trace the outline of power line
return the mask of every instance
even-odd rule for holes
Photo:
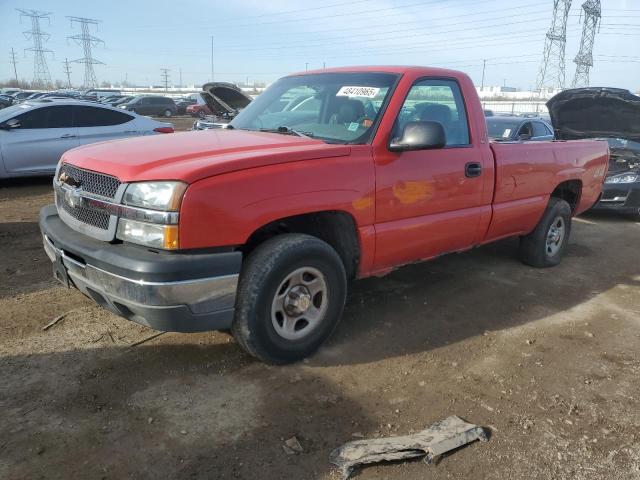
[[[64,71],[67,77],[68,83],[68,88],[72,88],[71,83],[70,77],[71,71],[68,59],[66,57],[64,63],[63,61],[64,67]]]
[[[582,8],[584,12],[584,19],[580,47],[579,51],[574,60],[576,67],[575,75],[573,80],[572,87],[585,87],[589,85],[589,75],[590,69],[593,65],[593,50],[595,39],[596,30],[601,17],[601,9],[600,0],[588,0],[583,3]]]
[[[11,59],[10,61],[13,65],[14,72],[16,83],[18,83],[18,78],[16,65],[17,65],[14,48],[12,46],[11,51]]]
[[[469,27],[439,31],[436,29],[425,30],[424,25],[420,25],[413,28],[394,28],[390,30],[376,30],[370,33],[361,33],[323,38],[315,41],[316,43],[305,42],[298,44],[282,44],[269,46],[265,46],[261,42],[261,46],[231,47],[225,48],[226,51],[236,51],[282,49],[318,47],[324,47],[328,45],[344,44],[344,40],[359,39],[370,37],[377,39],[389,39],[398,38],[405,39],[411,36],[423,36],[428,33],[429,35],[449,33],[481,29],[484,30],[491,27],[507,26],[544,20],[546,17],[541,17],[531,18],[531,14],[542,13],[542,11],[538,11],[527,14],[521,15],[509,15],[489,18],[490,21],[512,19],[508,22],[488,25],[480,22],[478,18],[466,21],[458,22],[448,22],[446,26],[438,27],[441,28],[447,28],[452,26],[473,25]],[[407,35],[407,32],[417,31],[421,32],[416,35]],[[388,37],[383,37],[384,35],[398,33],[399,35]],[[526,17],[520,21],[512,21],[522,16]]]
[[[33,47],[24,50],[34,52],[34,75],[33,82],[46,88],[50,88],[52,84],[50,73],[46,62],[45,53],[53,53],[51,50],[44,48],[43,44],[49,40],[50,36],[48,33],[42,31],[40,27],[40,19],[46,19],[50,22],[49,13],[35,10],[17,9],[20,14],[20,20],[23,16],[31,19],[31,30],[23,32],[26,38],[33,41]]]
[[[503,8],[492,10],[485,10],[481,12],[473,12],[465,14],[458,14],[435,17],[429,19],[434,25],[427,30],[430,35],[434,28],[443,28],[437,26],[437,23],[445,21],[447,27],[451,25],[450,20],[468,17],[473,17],[472,22],[464,22],[480,24],[483,21],[496,20],[492,13],[500,13],[515,10],[521,11],[528,8],[535,7],[539,7],[539,3],[530,3],[532,4],[521,5],[517,7]],[[426,32],[424,22],[414,20],[401,22],[389,22],[388,20],[381,24],[368,24],[360,27],[352,25],[348,27],[317,30],[309,30],[305,29],[305,40],[308,40],[308,35],[323,34],[331,32],[348,32],[352,34],[348,36],[363,35],[360,33],[354,33],[354,30],[364,29],[368,32],[374,31],[373,35],[380,33],[378,27],[387,27],[390,25],[397,27],[401,25],[413,25]],[[527,12],[516,15],[509,15],[505,17],[496,17],[499,18],[511,18],[525,15],[530,17],[530,15],[541,13],[546,13],[546,10],[538,10],[534,12]],[[255,48],[255,40],[239,44],[235,42],[231,48],[242,47]],[[318,40],[314,39],[310,41],[323,41],[333,38],[346,38],[343,36],[338,37],[324,37]],[[243,35],[243,40],[249,40],[257,36],[251,36]],[[290,32],[281,32],[280,35],[290,36]],[[479,15],[488,15],[486,19],[479,18]],[[259,42],[262,47],[269,45],[263,42]],[[453,24],[459,24],[462,22],[456,22]],[[270,33],[269,38],[274,37]],[[358,15],[358,19],[363,18]],[[260,38],[259,34],[256,38]]]
[[[551,26],[546,35],[545,45],[543,54],[543,58],[538,77],[537,85],[537,89],[540,90],[547,88],[554,89],[564,88],[565,80],[565,57],[566,33],[568,16],[571,5],[571,0],[554,0],[554,6]]]
[[[105,64],[92,56],[92,47],[104,42],[100,39],[90,34],[89,25],[96,25],[100,22],[98,20],[81,17],[76,17],[70,16],[69,19],[73,28],[74,22],[80,23],[81,33],[76,35],[70,36],[67,38],[74,40],[78,45],[82,45],[83,49],[84,57],[79,59],[73,60],[73,63],[85,64],[84,87],[96,87],[98,83],[93,66],[95,64]]]

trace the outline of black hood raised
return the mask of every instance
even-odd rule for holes
[[[640,98],[623,89],[600,87],[590,87],[588,88],[570,89],[561,92],[550,99],[546,104],[550,113],[551,121],[556,131],[556,138],[562,140],[593,138],[618,138],[636,141],[640,141]]]
[[[219,116],[235,116],[239,111],[247,106],[252,100],[252,98],[243,93],[241,89],[232,83],[220,82],[212,82],[203,85],[201,96],[214,115]]]

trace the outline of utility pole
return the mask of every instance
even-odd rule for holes
[[[326,64],[327,63],[323,62],[323,69],[326,69]]]
[[[553,89],[560,89],[565,87],[565,57],[566,35],[567,20],[572,0],[554,0],[554,6],[551,26],[546,35],[542,64],[541,64],[537,82],[537,89],[541,91],[548,88]]]
[[[45,53],[54,53],[50,50],[44,48],[43,44],[50,39],[50,35],[40,29],[40,19],[46,19],[50,22],[49,13],[35,10],[17,9],[20,14],[20,18],[25,17],[30,18],[31,22],[31,30],[23,32],[26,38],[33,41],[33,47],[24,50],[34,52],[34,83],[38,84],[46,88],[51,87],[52,83],[50,74],[45,57]]]
[[[179,72],[180,84],[180,88],[184,87],[183,86],[182,81],[182,72],[180,67]]]
[[[601,18],[601,9],[600,0],[588,0],[583,3],[582,8],[584,12],[584,20],[580,48],[578,53],[574,60],[576,64],[576,70],[572,85],[573,88],[589,86],[589,75],[590,69],[593,65],[593,49],[595,40],[596,30]]]
[[[215,81],[214,80],[214,38],[215,37],[211,36],[211,82]]]
[[[11,53],[11,62],[13,65],[14,73],[16,84],[17,87],[19,82],[18,80],[17,69],[16,67],[17,63],[15,56],[14,48],[12,46]]]
[[[305,64],[305,71],[308,71],[308,67],[309,63],[307,61]]]
[[[170,70],[165,68],[161,68],[161,76],[163,77],[164,89],[165,87],[165,92],[168,91],[169,79],[169,74]]]
[[[483,90],[484,86],[485,78],[485,74],[486,64],[487,60],[485,59],[484,58],[483,63],[482,77],[481,86],[481,91]]]
[[[103,40],[91,35],[89,29],[90,25],[96,25],[100,22],[98,20],[81,17],[68,17],[73,28],[74,21],[79,23],[81,28],[81,34],[67,37],[73,40],[79,45],[83,46],[84,58],[77,59],[72,61],[74,63],[80,63],[85,65],[84,83],[84,87],[96,87],[98,83],[93,66],[95,64],[100,64],[104,65],[104,63],[92,57],[92,47],[96,46],[100,43],[104,44]]]
[[[68,59],[66,58],[65,57],[64,66],[64,71],[67,76],[68,82],[68,88],[70,89],[72,88],[71,84],[70,75],[71,72]]]

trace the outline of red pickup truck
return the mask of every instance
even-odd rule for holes
[[[288,76],[274,83],[231,122],[228,128],[102,143],[71,150],[63,155],[53,181],[56,204],[44,208],[39,219],[46,251],[53,264],[56,277],[120,316],[159,330],[186,332],[230,329],[240,345],[254,356],[271,363],[288,363],[312,354],[332,332],[342,315],[349,280],[386,273],[402,265],[462,251],[506,237],[519,236],[522,261],[543,268],[558,264],[568,243],[572,218],[597,202],[608,165],[608,145],[601,141],[489,142],[482,108],[470,77],[456,71],[417,67],[356,67],[307,72]]]

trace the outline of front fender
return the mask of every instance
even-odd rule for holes
[[[186,249],[241,245],[259,228],[282,218],[321,211],[341,211],[352,215],[358,227],[373,225],[374,219],[374,167],[368,150],[363,149],[349,156],[273,165],[233,172],[201,180],[190,185],[185,193],[180,212],[180,247]]]

